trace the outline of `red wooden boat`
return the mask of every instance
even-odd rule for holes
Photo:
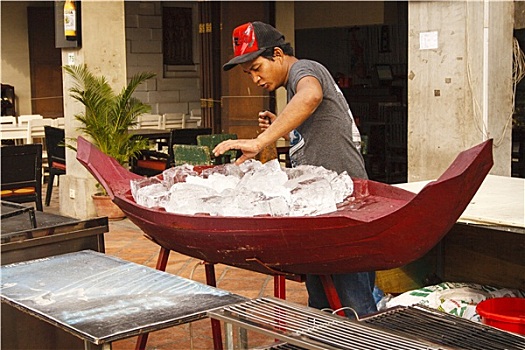
[[[354,195],[333,213],[308,217],[221,217],[205,215],[180,215],[167,212],[163,209],[150,209],[136,204],[130,192],[130,180],[141,177],[124,168],[80,136],[78,140],[77,158],[106,189],[116,204],[125,212],[128,217],[160,246],[211,263],[221,263],[264,273],[277,274],[318,274],[322,275],[388,269],[402,266],[421,257],[437,244],[459,218],[492,167],[492,139],[460,153],[448,169],[436,180],[426,185],[417,195],[394,186],[368,180],[354,179]]]

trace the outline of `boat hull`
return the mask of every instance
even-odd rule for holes
[[[456,222],[474,195],[492,166],[492,141],[490,140],[461,153],[440,178],[430,183],[417,195],[393,186],[368,180],[355,179],[355,194],[333,213],[318,216],[300,217],[223,217],[204,215],[181,215],[170,213],[158,208],[149,209],[136,204],[131,195],[129,181],[138,176],[129,172],[83,139],[79,138],[77,158],[97,179],[108,190],[114,201],[139,228],[156,243],[165,248],[212,263],[220,263],[263,273],[292,275],[301,274],[332,274],[389,269],[405,265],[421,257],[434,247]]]

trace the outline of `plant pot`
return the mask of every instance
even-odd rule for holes
[[[110,221],[118,220],[122,220],[126,217],[125,213],[114,203],[112,202],[111,197],[107,195],[97,194],[93,194],[92,197],[96,212],[98,216],[107,216]]]

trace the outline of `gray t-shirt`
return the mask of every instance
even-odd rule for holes
[[[288,101],[295,95],[298,82],[306,76],[312,76],[319,81],[323,90],[323,100],[314,113],[293,132],[290,155],[293,165],[308,165],[321,166],[340,173],[346,170],[351,177],[368,179],[363,158],[360,152],[360,136],[348,104],[342,93],[329,72],[324,66],[317,62],[303,59],[294,63],[290,70],[287,86],[287,95]]]

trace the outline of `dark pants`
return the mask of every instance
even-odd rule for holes
[[[349,307],[356,311],[360,317],[377,311],[377,309],[373,294],[375,282],[375,272],[360,272],[362,273],[340,274],[331,275],[334,285],[340,300],[343,307]],[[320,277],[316,275],[306,275],[306,285],[309,296],[308,305],[314,308],[321,309],[330,308]],[[346,317],[355,318],[354,313],[350,310],[345,310]]]

